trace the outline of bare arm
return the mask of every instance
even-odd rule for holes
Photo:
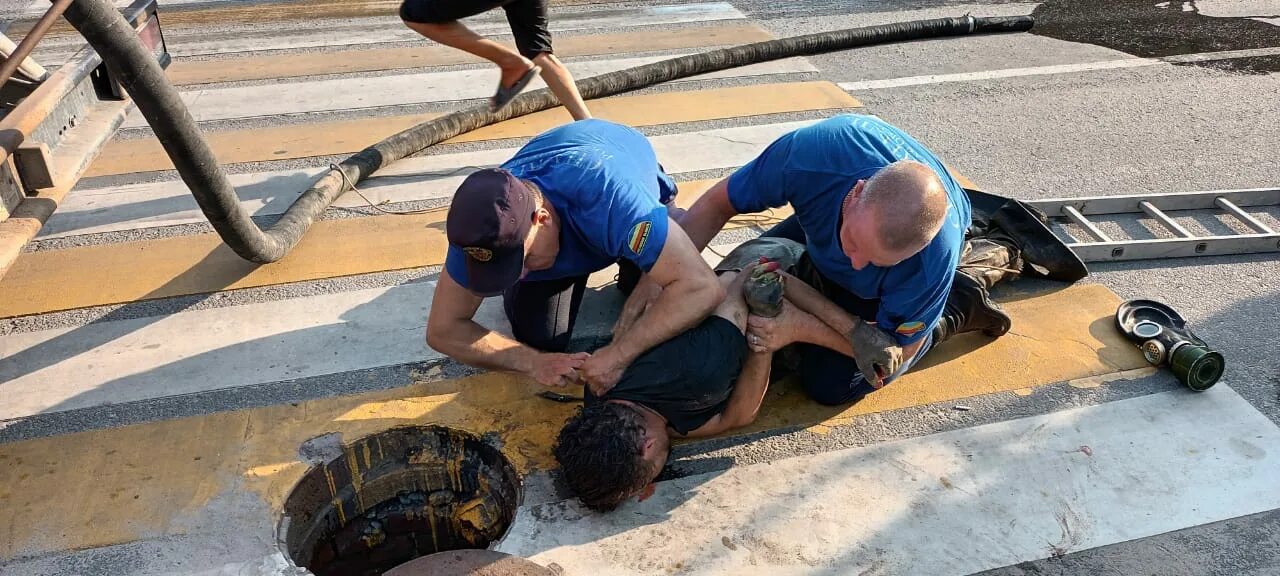
[[[692,242],[696,250],[700,253],[733,216],[737,214],[728,199],[727,186],[728,179],[726,178],[717,183],[700,197],[689,210],[683,210],[671,204],[668,208],[672,219],[678,223]],[[656,298],[660,290],[649,275],[645,275],[640,280],[625,305],[615,326],[615,334],[623,332],[629,328],[652,300]]]
[[[764,353],[750,352],[732,392],[724,411],[714,416],[700,427],[689,432],[686,437],[702,437],[715,435],[751,424],[756,418],[768,388],[773,353]]]
[[[602,395],[612,387],[620,377],[623,369],[645,351],[691,327],[708,316],[724,297],[725,292],[712,271],[694,248],[681,228],[670,221],[668,233],[659,259],[646,275],[661,288],[661,292],[630,328],[610,344],[596,351],[583,367],[583,371],[595,394]]]
[[[707,190],[683,215],[679,222],[698,252],[702,251],[731,218],[737,214],[729,199],[728,192],[728,178],[724,178]]]
[[[786,299],[801,309],[818,319],[829,328],[826,334],[816,334],[822,330],[816,327],[810,332],[815,332],[813,338],[821,341],[805,340],[854,358],[851,341],[855,323],[863,321],[832,302],[811,286],[793,276],[783,273],[785,278]],[[903,348],[903,357],[908,360],[916,354],[923,345],[922,339]]]
[[[646,311],[649,306],[662,293],[662,288],[647,275],[643,275],[626,300],[618,318],[615,322],[613,329],[613,337],[619,338],[632,327],[637,319]]]
[[[483,300],[458,284],[446,270],[442,270],[432,299],[427,328],[427,346],[466,364],[493,370],[512,371],[532,376],[544,385],[563,386],[576,379],[573,371],[585,361],[587,354],[546,354],[484,327],[474,321],[474,315]]]

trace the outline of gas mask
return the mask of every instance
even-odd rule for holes
[[[1170,307],[1157,301],[1136,299],[1125,302],[1118,308],[1115,319],[1117,327],[1127,338],[1138,346],[1149,363],[1155,366],[1167,366],[1183,384],[1196,391],[1203,391],[1213,386],[1224,373],[1225,360],[1221,353],[1212,350],[1190,330],[1185,326],[1185,320]]]

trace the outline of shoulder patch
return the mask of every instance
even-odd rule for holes
[[[646,245],[649,238],[652,225],[650,221],[642,221],[633,226],[630,232],[628,240],[628,247],[632,253],[639,255]]]
[[[916,334],[920,332],[925,328],[924,322],[914,321],[900,324],[895,330],[897,334],[908,337]]]

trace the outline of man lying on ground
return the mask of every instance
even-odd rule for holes
[[[565,423],[554,450],[565,481],[587,507],[608,512],[633,496],[646,497],[667,459],[671,435],[688,438],[710,436],[750,424],[755,419],[768,386],[773,352],[752,352],[747,345],[745,330],[749,313],[770,313],[780,307],[782,295],[779,272],[794,268],[804,246],[785,239],[763,238],[746,242],[726,256],[716,270],[727,295],[708,319],[641,355],[624,372],[617,385],[597,398],[588,386],[583,408]],[[744,296],[744,284],[752,302],[750,308]],[[759,263],[761,256],[769,260],[768,264]]]

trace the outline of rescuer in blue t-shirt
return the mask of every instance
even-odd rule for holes
[[[535,137],[498,169],[481,170],[469,176],[456,191],[447,218],[448,254],[433,297],[426,337],[430,347],[467,364],[528,374],[544,385],[561,386],[577,381],[579,373],[600,394],[615,384],[626,366],[648,349],[701,322],[722,301],[725,291],[682,229],[672,224],[668,212],[677,191],[674,182],[663,172],[648,140],[633,128],[593,118],[554,128]],[[565,354],[589,275],[615,263],[639,276],[647,289],[631,294],[624,309],[649,308],[610,344],[592,353]],[[472,319],[484,297],[501,295],[516,341],[482,327]]]
[[[756,350],[774,351],[795,343],[802,383],[813,398],[828,405],[856,401],[906,372],[934,345],[958,333],[980,330],[993,337],[1007,332],[1011,320],[988,298],[987,291],[997,281],[1020,274],[1035,254],[1006,234],[966,240],[974,218],[969,196],[932,152],[904,132],[874,116],[845,114],[793,131],[772,142],[759,156],[710,189],[679,222],[701,250],[732,216],[790,205],[795,213],[765,234],[804,243],[806,252],[788,283],[797,279],[815,288],[830,301],[829,309],[815,315],[788,305],[777,318],[752,317],[748,342]],[[1020,203],[1010,209],[1025,210]]]

